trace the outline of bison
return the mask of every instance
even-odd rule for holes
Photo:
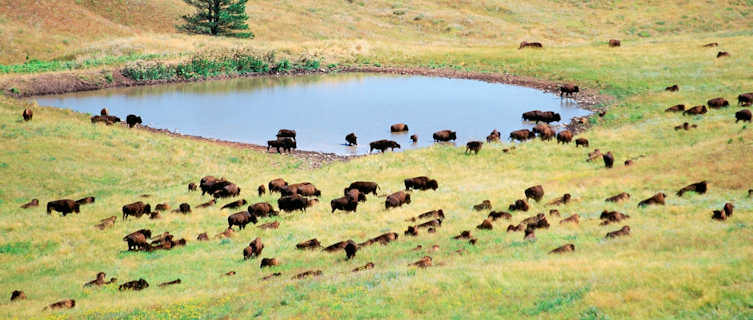
[[[316,249],[321,247],[319,240],[315,238],[296,244],[296,248],[298,249],[305,250],[309,250]]]
[[[510,139],[512,140],[523,141],[535,138],[535,134],[534,132],[527,129],[520,129],[522,130],[517,130],[510,133]]]
[[[562,220],[561,219],[560,224],[569,223],[573,223],[578,224],[579,222],[579,216],[578,214],[574,214]]]
[[[403,191],[399,191],[387,196],[385,203],[385,208],[388,209],[392,207],[399,207],[405,204],[411,204],[411,199],[410,195]]]
[[[559,143],[568,144],[572,141],[573,135],[569,130],[564,130],[560,132],[556,136],[558,144]]]
[[[139,280],[130,281],[123,284],[119,286],[119,291],[132,290],[139,291],[149,287],[149,285],[147,281],[143,279],[139,279]]]
[[[739,121],[747,122],[751,122],[752,114],[750,110],[740,110],[735,113],[735,117],[736,119],[735,123],[737,123]]]
[[[132,128],[137,124],[142,124],[142,120],[140,116],[132,115],[134,114],[129,114],[126,118],[126,122],[130,128]]]
[[[193,191],[197,191],[197,186],[194,182],[188,184],[188,190],[189,192]]]
[[[355,212],[357,211],[358,201],[352,199],[348,196],[345,196],[331,200],[331,213],[333,213],[337,210],[342,210],[348,212],[352,211]]]
[[[545,111],[535,110],[533,111],[529,111],[522,114],[523,120],[535,122],[543,122],[548,123],[561,121],[561,114],[550,111]]]
[[[259,198],[260,197],[262,196],[266,193],[266,189],[264,185],[262,184],[263,185],[259,185],[257,189]]]
[[[131,203],[123,206],[122,209],[123,217],[121,219],[126,220],[128,216],[134,216],[140,218],[144,214],[151,213],[151,206],[142,202],[143,201],[136,201],[138,202]]]
[[[255,215],[253,215],[247,211],[242,211],[230,215],[227,219],[228,223],[228,229],[231,229],[235,225],[239,226],[239,230],[245,229],[246,225],[250,223],[256,224],[258,221]]]
[[[256,239],[249,243],[248,247],[244,248],[243,252],[244,260],[246,260],[259,256],[262,252],[264,248],[262,241],[258,236]]]
[[[247,204],[247,202],[245,199],[241,199],[241,200],[234,201],[227,204],[221,207],[221,210],[226,208],[235,209],[239,207]]]
[[[571,194],[567,193],[561,197],[553,200],[546,204],[548,205],[552,205],[554,206],[566,204],[571,200]]]
[[[724,107],[729,107],[729,103],[726,99],[719,97],[718,98],[714,98],[707,101],[707,105],[711,108],[718,109]]]
[[[290,138],[293,140],[297,139],[296,138],[296,132],[295,130],[285,129],[280,129],[277,134],[276,136],[278,139],[283,138]]]
[[[326,252],[335,252],[344,249],[344,248],[347,244],[347,241],[341,241],[336,243],[335,243],[323,249]]]
[[[510,213],[502,211],[493,211],[489,213],[490,214],[486,217],[492,219],[492,221],[496,221],[498,219],[502,219],[509,220],[513,217],[512,216]]]
[[[160,203],[162,204],[157,204],[155,207],[155,211],[166,211],[170,209],[169,204],[165,203]]]
[[[226,184],[221,188],[213,192],[212,195],[215,199],[221,198],[236,197],[240,195],[241,189],[240,187],[233,183],[228,183],[230,184]]]
[[[409,128],[407,124],[403,123],[397,123],[399,124],[394,124],[390,126],[390,132],[395,133],[401,132],[405,132],[409,131]]]
[[[573,244],[569,243],[571,244],[566,244],[550,251],[549,254],[555,254],[571,252],[575,251],[575,247],[574,244]]]
[[[138,250],[150,250],[151,248],[147,240],[151,238],[151,230],[147,229],[142,229],[137,231],[136,231],[125,236],[122,240],[127,242],[129,251]]]
[[[745,93],[738,95],[737,100],[738,98],[738,105],[743,106],[749,106],[753,105],[753,92],[749,92],[751,93]]]
[[[537,134],[538,134],[541,140],[549,140],[555,137],[555,132],[549,125],[545,124],[537,124],[533,129],[532,131]]]
[[[293,280],[298,280],[310,277],[314,277],[322,275],[324,273],[320,270],[310,270],[297,274],[290,279]]]
[[[418,143],[418,135],[414,134],[410,136],[410,139],[414,145],[415,144]]]
[[[674,85],[666,87],[664,91],[675,92],[679,91],[679,88],[677,84],[674,84]]]
[[[76,303],[77,302],[73,299],[68,299],[60,301],[51,304],[44,308],[43,310],[67,309],[71,309],[75,307]]]
[[[611,39],[608,41],[609,47],[620,47],[621,45],[621,41],[616,39]]]
[[[481,150],[483,143],[484,142],[478,141],[471,141],[466,144],[466,148],[465,153],[474,152],[476,155]]]
[[[357,189],[345,189],[344,192],[344,196],[348,197],[351,201],[364,202],[367,200],[365,194],[361,192]]]
[[[678,104],[665,109],[665,112],[681,112],[685,111],[685,105],[683,104]]]
[[[352,272],[357,272],[373,269],[375,265],[371,262],[369,262],[364,265],[353,269]]]
[[[585,138],[578,138],[574,141],[576,141],[576,148],[580,146],[585,147],[589,147],[589,140]]]
[[[579,88],[577,85],[571,84],[565,84],[561,86],[560,87],[560,96],[572,96],[575,94],[579,93]]]
[[[726,213],[724,214],[728,217],[731,217],[733,214],[734,209],[734,205],[733,204],[728,202],[727,204],[726,202],[722,210]]]
[[[70,199],[63,199],[51,201],[47,203],[46,211],[49,216],[53,210],[59,212],[64,216],[73,212],[80,213],[79,205],[74,201]]]
[[[27,298],[24,292],[19,290],[14,290],[11,295],[10,301],[20,300],[24,300]]]
[[[630,216],[616,211],[610,211],[604,210],[599,217],[602,221],[601,225],[607,225],[611,223],[615,223],[630,218]]]
[[[483,200],[482,202],[473,206],[473,209],[477,211],[489,210],[493,208],[492,207],[490,200]]]
[[[31,200],[27,203],[24,204],[19,208],[26,209],[33,207],[37,207],[39,204],[39,200],[35,198]]]
[[[437,180],[428,178],[427,176],[419,176],[417,177],[409,178],[404,180],[405,190],[407,191],[412,189],[421,190],[426,190],[430,189],[434,190],[438,189],[438,184]]]
[[[509,211],[527,211],[529,210],[529,206],[526,200],[520,199],[518,200],[517,200],[512,204],[508,206]]]
[[[524,193],[526,197],[526,199],[533,199],[537,202],[538,202],[543,198],[544,194],[544,190],[542,186],[540,185],[536,185],[525,189]]]
[[[614,157],[610,150],[609,152],[608,152],[602,156],[606,168],[612,168],[614,163]]]
[[[609,232],[606,234],[606,238],[613,238],[625,236],[629,236],[631,231],[629,226],[624,226],[620,229],[615,231]]]
[[[22,112],[22,116],[24,120],[24,121],[28,121],[32,120],[33,116],[33,112],[31,109],[27,108]]]
[[[708,188],[708,184],[707,181],[702,181],[700,182],[694,183],[684,187],[677,192],[677,196],[681,197],[684,193],[692,191],[697,193],[700,194],[705,194]]]
[[[347,135],[346,135],[345,139],[348,145],[348,146],[357,145],[357,138],[355,134],[355,133],[352,133],[352,132]]]
[[[293,195],[289,196],[284,196],[278,199],[278,206],[281,210],[286,212],[290,212],[298,210],[305,212],[307,207],[309,207],[309,203],[308,199],[299,195]]]
[[[484,230],[491,230],[493,229],[493,225],[490,219],[487,218],[480,224],[476,227],[477,229]]]
[[[279,192],[281,191],[283,187],[288,186],[288,183],[284,180],[280,178],[277,178],[272,180],[268,183],[269,193],[275,192]]]
[[[275,148],[278,153],[281,153],[281,151],[291,152],[292,150],[297,148],[297,143],[295,139],[289,138],[279,138],[275,140],[267,140],[267,151],[270,151],[271,148]]]
[[[728,57],[731,55],[728,52],[724,51],[719,51],[717,54],[716,58]]]
[[[665,205],[665,202],[666,194],[662,193],[658,193],[653,196],[638,203],[638,207],[644,207],[650,205]]]
[[[487,143],[498,142],[499,142],[501,138],[501,134],[498,130],[494,129],[486,138]]]
[[[260,217],[267,217],[271,215],[277,215],[278,213],[279,212],[275,211],[272,205],[266,202],[258,202],[248,207],[248,212],[255,216]]]
[[[707,113],[708,110],[705,105],[698,105],[700,106],[695,106],[691,108],[684,111],[683,110],[683,115],[698,115]]]
[[[191,213],[191,209],[190,204],[186,203],[181,203],[176,211],[176,212],[185,214],[190,213]]]
[[[357,189],[360,193],[367,194],[371,193],[375,195],[377,195],[377,190],[380,189],[378,184],[374,182],[364,181],[357,181],[352,183],[351,183],[347,189],[346,187],[346,192],[350,189]]]
[[[619,202],[630,199],[630,194],[626,193],[627,192],[623,192],[621,193],[616,195],[605,199],[606,202]]]
[[[543,48],[543,45],[539,42],[530,42],[522,41],[520,44],[519,48],[518,48],[519,50],[525,48]]]
[[[349,260],[355,257],[358,247],[355,242],[351,240],[347,240],[347,242],[344,248],[344,249],[346,253],[346,260]]]
[[[433,138],[435,142],[445,142],[452,141],[456,140],[456,133],[455,131],[447,130],[441,130],[439,131],[438,131],[433,134]]]
[[[402,147],[396,142],[391,140],[384,139],[380,140],[374,141],[369,144],[370,148],[369,154],[370,153],[375,149],[381,151],[379,152],[384,152],[388,149],[391,149],[393,152],[395,148],[399,149]]]

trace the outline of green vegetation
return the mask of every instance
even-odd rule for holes
[[[250,32],[236,32],[239,30],[248,30],[246,7],[247,0],[182,0],[187,4],[195,8],[197,13],[190,15],[181,16],[185,24],[178,26],[180,30],[196,34],[204,34],[235,37],[242,38],[253,38],[254,34]]]
[[[81,61],[61,61],[57,60],[51,61],[41,61],[32,59],[22,64],[8,65],[0,65],[0,74],[19,73],[39,73],[56,71],[77,70],[105,66],[115,65],[138,60],[152,60],[165,57],[160,54],[132,54],[123,56],[107,56],[100,58],[88,59]]]

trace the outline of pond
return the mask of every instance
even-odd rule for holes
[[[445,129],[457,131],[457,146],[471,140],[483,140],[494,129],[499,130],[505,140],[511,131],[533,126],[521,120],[522,112],[536,109],[559,112],[562,116],[562,123],[567,123],[572,117],[588,115],[588,111],[578,108],[575,101],[531,88],[472,80],[378,74],[343,73],[284,77],[262,77],[111,89],[49,96],[34,97],[40,105],[54,106],[96,115],[105,106],[112,114],[124,119],[129,113],[141,116],[144,125],[174,131],[179,133],[253,144],[266,145],[266,141],[274,139],[278,129],[287,128],[297,130],[298,149],[343,154],[361,154],[369,152],[369,142],[381,139],[391,139],[401,144],[403,150],[431,145],[433,132]],[[391,134],[389,127],[395,123],[406,123],[411,131],[403,134]],[[347,147],[344,137],[351,132],[357,134],[359,146]],[[411,134],[419,135],[419,142],[413,145],[409,138]]]

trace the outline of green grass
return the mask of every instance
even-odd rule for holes
[[[735,105],[693,118],[662,112],[666,107],[679,103],[694,106],[719,95],[733,101],[740,92],[753,92],[751,34],[728,32],[655,36],[651,38],[633,38],[620,48],[608,48],[602,40],[561,45],[541,50],[518,50],[512,45],[458,47],[369,41],[361,52],[326,56],[326,63],[396,66],[421,66],[498,73],[507,72],[581,85],[614,96],[606,116],[593,118],[594,127],[580,136],[590,139],[591,149],[540,141],[525,142],[509,154],[501,151],[510,144],[488,145],[476,156],[464,155],[464,148],[438,145],[423,149],[365,157],[312,169],[300,159],[180,139],[114,126],[92,125],[85,115],[0,97],[0,216],[0,288],[25,290],[29,300],[2,305],[0,318],[72,317],[76,318],[412,318],[698,319],[752,317],[753,205],[746,192],[753,187],[753,134],[749,125],[734,122]],[[310,181],[323,190],[322,203],[304,213],[281,214],[279,230],[247,229],[226,240],[194,241],[197,233],[221,233],[231,211],[220,211],[218,206],[183,215],[165,213],[163,220],[130,219],[102,232],[92,227],[99,219],[120,214],[121,205],[135,201],[199,204],[209,199],[186,191],[186,184],[209,174],[227,177],[241,185],[246,200],[275,202],[275,195],[255,196],[254,187],[280,176],[291,182]],[[371,197],[355,214],[329,214],[328,200],[341,196],[342,188],[354,180],[377,180],[385,193],[401,189],[404,177],[430,175],[440,182],[438,191],[414,192],[412,204],[385,212],[382,198]],[[569,191],[576,201],[559,209],[563,217],[577,212],[582,218],[581,225],[560,225],[558,218],[550,218],[551,229],[537,232],[536,241],[523,241],[522,233],[504,233],[506,225],[551,208],[543,204]],[[497,221],[492,232],[474,229],[488,213],[471,211],[471,206],[488,198],[497,210],[522,197],[525,187],[542,183],[547,195],[527,213],[515,212],[511,222]],[[398,241],[387,246],[375,245],[361,250],[353,261],[344,261],[344,254],[295,251],[295,243],[316,237],[325,245],[347,239],[361,241],[388,231],[401,233]],[[168,231],[189,241],[187,246],[166,252],[140,253],[125,252],[124,234],[146,227],[157,233]],[[441,207],[448,216],[436,234],[421,233],[417,238],[404,237],[405,219]],[[121,293],[115,286],[95,289],[81,287],[100,270],[123,281],[145,278],[152,286],[139,293]],[[43,212],[47,200],[95,195],[98,201],[65,218]],[[629,213],[632,236],[606,241],[603,236],[621,225],[599,226],[598,215],[603,209]],[[242,261],[242,248],[258,235],[265,242],[263,257],[277,257],[283,264],[260,271],[258,260]],[[609,171],[600,163],[585,163],[586,153],[594,148],[615,153],[618,165]],[[688,183],[710,180],[710,192],[676,197],[674,192]],[[725,222],[710,221],[711,212],[727,202],[736,204],[735,216]],[[44,305],[66,298],[77,299],[75,310],[42,313]],[[636,208],[637,202],[661,191],[669,195],[667,206]],[[419,270],[406,265],[428,254],[438,266]],[[310,269],[321,269],[325,274],[315,279],[289,280],[292,275]],[[715,59],[716,49],[700,48],[714,40],[733,55],[727,59]],[[479,240],[476,247],[450,237],[469,229]],[[557,256],[546,253],[565,243],[575,243],[576,252]],[[615,204],[602,201],[624,190],[632,195],[631,201]],[[559,1],[567,6],[600,8],[604,2]],[[26,210],[17,208],[31,198],[39,198],[43,207]],[[692,131],[676,131],[672,128],[686,120],[700,126]],[[31,105],[35,120],[23,123],[20,112]],[[411,251],[418,245],[440,245],[439,252]],[[373,261],[375,269],[355,274],[349,270]],[[182,285],[161,289],[157,283],[182,278]],[[662,17],[663,25],[650,23],[651,28],[669,27],[680,22]],[[282,271],[283,277],[263,282],[261,276]],[[666,93],[663,88],[676,82],[681,87],[678,93]],[[623,160],[640,156],[633,167],[620,166]],[[416,8],[397,8],[407,13],[398,17],[414,17]],[[314,44],[338,49],[344,42]],[[238,273],[231,278],[222,275],[231,269]],[[646,15],[661,15],[646,8]]]
[[[133,54],[122,56],[106,56],[102,58],[87,59],[82,61],[76,61],[72,60],[64,61],[57,60],[49,61],[42,61],[34,59],[27,61],[22,64],[4,65],[0,65],[0,74],[21,73],[38,73],[58,71],[65,71],[85,69],[103,66],[115,65],[138,60],[152,60],[160,58],[165,58],[165,56],[160,54]]]

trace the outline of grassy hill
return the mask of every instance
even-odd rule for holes
[[[519,144],[511,154],[500,151],[510,144],[486,145],[478,156],[466,156],[461,148],[439,145],[424,149],[370,156],[310,169],[299,159],[166,136],[135,129],[91,125],[85,114],[33,105],[35,120],[23,123],[20,115],[27,102],[0,97],[0,175],[5,183],[0,190],[0,261],[6,271],[0,282],[6,293],[21,288],[30,299],[2,305],[0,318],[72,317],[101,318],[253,318],[546,318],[569,319],[674,318],[751,318],[753,283],[749,267],[753,261],[753,204],[746,191],[753,187],[753,134],[748,123],[734,123],[736,95],[753,91],[751,36],[744,31],[750,6],[741,0],[721,3],[660,2],[612,2],[536,1],[523,3],[418,1],[407,4],[383,1],[349,2],[278,1],[252,45],[329,48],[362,39],[368,49],[347,57],[332,56],[332,62],[370,62],[399,66],[440,66],[487,72],[508,72],[557,81],[572,81],[615,97],[604,117],[593,117],[593,128],[581,135],[591,140],[590,150],[538,140]],[[210,198],[186,191],[186,184],[209,174],[227,177],[241,185],[246,200],[276,202],[276,196],[257,197],[251,189],[278,176],[292,182],[310,181],[323,190],[322,202],[305,213],[281,214],[278,230],[249,228],[226,240],[195,241],[196,234],[223,232],[230,211],[212,207],[184,215],[165,213],[163,220],[135,219],[120,222],[120,207],[150,193],[147,202],[196,205]],[[384,193],[401,190],[404,177],[430,175],[441,183],[437,191],[414,192],[412,204],[386,212],[381,198],[372,197],[354,214],[330,214],[328,202],[353,180],[379,181]],[[109,52],[103,42],[152,45],[158,38],[195,40],[168,50],[195,50],[193,44],[244,45],[236,41],[196,38],[131,29],[124,20],[75,40]],[[552,208],[544,204],[568,191],[576,200],[558,209],[563,217],[576,213],[583,219],[579,225],[562,225],[552,216],[550,229],[537,232],[536,241],[524,241],[522,232],[505,233],[507,225]],[[488,198],[498,211],[523,195],[523,189],[540,183],[547,195],[527,213],[515,212],[511,221],[498,220],[490,232],[474,229],[488,214],[471,210],[472,205]],[[343,255],[295,250],[297,242],[317,237],[325,246],[348,238],[359,242],[389,231],[401,233],[396,243],[366,247],[350,262]],[[189,239],[187,247],[149,253],[124,252],[123,235],[143,227]],[[17,208],[30,199],[77,198],[93,194],[98,200],[71,217],[47,216],[43,208],[25,210]],[[436,30],[421,36],[412,19],[420,13],[458,23],[467,16],[491,21],[473,25],[474,36]],[[411,216],[442,207],[447,217],[437,233],[403,237]],[[119,292],[116,287],[82,288],[100,270],[122,282],[144,277],[152,286],[141,292]],[[697,105],[717,96],[726,97],[734,105],[699,116],[686,116],[662,111],[673,104]],[[260,271],[258,260],[242,261],[242,249],[257,236],[266,244],[262,257],[277,257],[282,265]],[[611,170],[583,160],[593,147],[614,152],[618,165]],[[541,50],[515,50],[511,44],[528,37],[552,41],[554,47]],[[616,210],[632,216],[625,223],[599,226],[601,210]],[[711,182],[708,194],[674,195],[680,187],[702,180]],[[736,204],[735,216],[724,222],[711,221],[711,212],[727,202]],[[107,6],[70,1],[90,16],[108,20]],[[666,205],[638,208],[635,204],[659,191],[669,195]],[[67,311],[41,311],[47,304],[66,298],[76,299],[77,307]],[[605,233],[629,224],[632,236],[605,241]],[[2,3],[2,23],[24,29],[26,25],[6,17],[19,16]],[[322,277],[291,281],[293,274],[311,269],[323,270]],[[554,256],[546,253],[567,242],[576,245],[575,253]],[[119,221],[111,228],[101,232],[92,225],[115,214]],[[428,254],[437,266],[425,269],[406,266]],[[472,230],[478,244],[450,239],[464,230]],[[621,192],[631,193],[630,201],[609,204],[603,199]],[[621,48],[606,48],[606,37],[628,39]],[[49,57],[68,55],[76,50],[50,46]],[[272,7],[272,2],[259,1],[248,8],[253,13]],[[156,284],[178,278],[184,282],[177,287],[157,288]],[[698,125],[698,129],[676,131],[672,128],[686,121]],[[352,268],[374,262],[373,270],[352,274]],[[41,44],[55,33],[31,32]],[[280,26],[287,38],[261,31]],[[282,277],[262,282],[260,277],[279,271]],[[641,26],[650,26],[651,38],[640,38]],[[727,59],[714,58],[720,48],[733,54]],[[307,32],[291,25],[296,19],[306,22]],[[678,83],[680,92],[664,92],[664,86]],[[718,49],[700,48],[711,40],[721,43]],[[623,167],[622,161],[636,157],[635,166]],[[316,41],[315,29],[330,40]],[[484,38],[484,32],[511,35]],[[305,38],[305,45],[286,41]],[[683,26],[683,20],[703,19]]]

